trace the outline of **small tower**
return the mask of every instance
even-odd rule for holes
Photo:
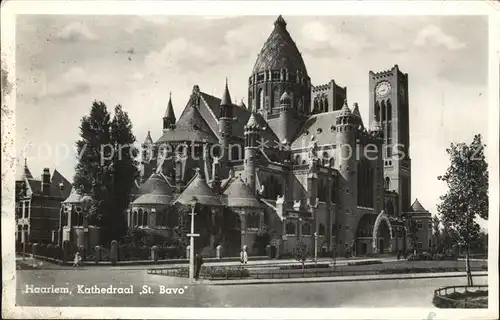
[[[220,135],[219,142],[221,146],[222,156],[220,160],[221,174],[226,178],[228,170],[229,147],[229,139],[232,135],[233,105],[232,107],[231,97],[229,92],[226,77],[226,83],[223,95],[221,99],[220,107],[219,122],[219,127]]]
[[[278,137],[284,143],[290,143],[292,138],[289,133],[290,131],[290,124],[291,126],[290,120],[291,98],[289,94],[285,91],[280,98],[280,129]]]
[[[261,129],[257,122],[253,109],[251,115],[247,123],[244,128],[245,142],[244,167],[244,176],[245,182],[250,188],[255,195],[256,193],[256,171],[258,159],[257,160],[258,152],[258,141],[260,138],[260,133]]]
[[[170,94],[167,109],[163,118],[163,132],[174,129],[175,127],[176,118],[175,115],[172,103],[171,92]]]
[[[357,208],[357,182],[356,129],[356,118],[348,107],[346,99],[342,108],[336,119],[337,135],[336,134],[337,146],[337,157],[338,161],[339,185],[340,189],[338,198],[339,202],[337,218],[337,223],[344,230],[340,234],[340,240],[343,242],[341,246],[339,242],[339,249],[345,252],[346,250],[352,252],[355,236],[357,220],[356,216]]]

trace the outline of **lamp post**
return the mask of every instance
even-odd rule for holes
[[[194,218],[196,214],[195,211],[196,206],[198,199],[195,197],[193,197],[190,202],[191,208],[191,225],[190,232],[188,235],[190,238],[190,249],[189,270],[189,279],[192,280],[194,279],[194,238],[198,236],[199,236],[199,234],[195,234],[194,231]]]
[[[318,251],[317,253],[318,238],[318,234],[316,231],[314,234],[314,261],[316,266],[317,262],[317,255]]]

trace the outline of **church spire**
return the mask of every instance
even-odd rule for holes
[[[225,89],[223,95],[221,99],[221,101],[220,105],[223,106],[229,106],[232,104],[230,94],[228,88],[228,83],[227,78],[226,76],[226,80]]]
[[[173,107],[171,95],[171,91],[170,94],[168,103],[167,108],[167,109],[163,118],[163,128],[164,130],[173,129],[175,125],[176,119]]]

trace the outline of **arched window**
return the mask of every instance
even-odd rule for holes
[[[334,166],[334,159],[332,156],[329,161],[329,166],[333,168]]]
[[[132,221],[132,226],[135,227],[138,225],[138,212],[136,211],[133,212]]]
[[[392,120],[392,105],[389,99],[387,102],[387,120],[390,121]]]
[[[314,101],[313,114],[314,114],[319,112],[319,103],[317,97]]]
[[[327,98],[324,98],[323,103],[323,112],[328,112],[328,102]]]
[[[263,89],[259,89],[258,94],[258,100],[257,109],[260,109],[264,107],[264,94]]]
[[[382,101],[381,104],[381,120],[382,122],[386,121],[386,106],[385,101]]]
[[[280,106],[280,91],[278,87],[275,87],[273,93],[273,108],[279,108]]]
[[[307,235],[305,236],[311,235],[312,231],[311,224],[312,223],[308,221],[304,221],[302,225],[302,235]]]
[[[384,184],[385,190],[389,190],[390,188],[390,179],[391,178],[387,177],[385,179],[385,186]]]
[[[145,227],[147,227],[149,224],[149,212],[147,211],[145,211],[143,215],[143,222],[142,226]]]
[[[380,106],[378,101],[376,102],[375,103],[375,111],[374,109],[375,117],[376,121],[380,121]]]
[[[286,235],[296,235],[296,222],[294,221],[287,221],[285,227],[285,231]]]
[[[141,209],[139,209],[138,214],[138,220],[136,224],[136,226],[142,226],[143,222],[143,210]]]

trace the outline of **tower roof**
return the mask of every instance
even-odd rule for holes
[[[286,29],[286,23],[281,14],[274,23],[274,29],[264,44],[259,54],[253,69],[253,74],[266,70],[274,70],[287,69],[291,72],[301,72],[307,76],[307,70],[301,55],[295,43]]]
[[[189,183],[185,189],[179,196],[175,202],[177,202],[185,205],[189,205],[193,197],[195,197],[198,199],[198,203],[202,205],[213,206],[223,206],[218,195],[214,193],[213,189],[210,188],[205,180],[201,176],[198,168],[195,175]]]
[[[148,132],[144,142],[144,144],[148,145],[153,144],[153,141],[151,137],[150,131],[148,129]]]
[[[227,196],[227,205],[230,207],[245,207],[260,208],[261,206],[260,202],[256,198],[249,187],[238,177],[234,180],[224,192],[224,195]]]
[[[248,128],[257,128],[259,126],[255,116],[255,114],[256,113],[252,112],[248,121],[245,127]]]
[[[131,203],[135,205],[144,204],[154,204],[167,205],[171,202],[173,198],[171,189],[167,181],[160,175],[156,173],[153,173],[144,184],[140,186],[138,191],[139,197]]]
[[[417,198],[412,205],[411,208],[413,212],[428,212],[421,204],[418,200]]]
[[[339,115],[340,116],[348,116],[352,115],[351,111],[348,106],[347,100],[348,99],[344,100],[344,104]]]
[[[174,119],[174,123],[176,118],[174,111],[171,96],[171,92],[169,98],[169,99],[166,111],[164,117],[165,118]]]
[[[220,105],[223,106],[228,106],[232,105],[230,94],[228,88],[227,80],[226,78],[226,82],[224,91],[223,96],[222,96]]]
[[[354,107],[352,111],[352,114],[357,117],[361,118],[361,115],[359,109],[358,103],[355,102],[353,105]]]

